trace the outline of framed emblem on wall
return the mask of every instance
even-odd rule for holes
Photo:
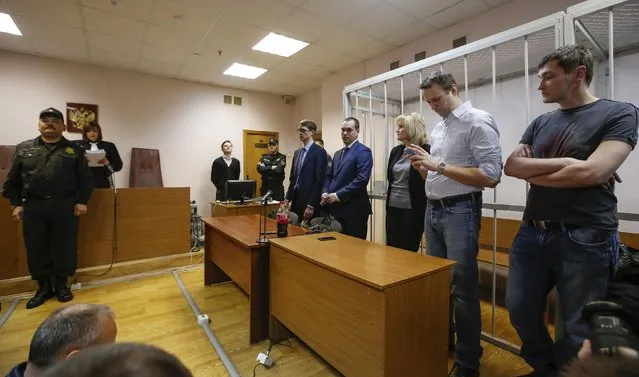
[[[89,123],[93,121],[98,121],[98,105],[77,103],[67,103],[67,113],[66,115],[67,123],[66,127],[68,132],[73,133],[82,133],[84,127]]]

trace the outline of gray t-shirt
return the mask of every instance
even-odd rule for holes
[[[540,116],[534,120],[525,132],[520,143],[532,145],[534,158],[571,157],[580,160],[586,160],[597,148],[601,142],[608,140],[622,141],[634,148],[637,142],[639,117],[637,108],[632,104],[602,99],[576,108],[565,110],[559,109]],[[613,231],[617,229],[617,199],[614,193],[614,185],[606,184],[591,187],[569,188],[558,188],[539,186],[532,184],[529,191],[524,216],[524,220],[560,220],[581,226]]]
[[[405,158],[401,158],[392,168],[393,178],[390,189],[389,202],[389,206],[391,207],[407,209],[411,209],[409,189],[409,177],[411,164],[409,160]]]

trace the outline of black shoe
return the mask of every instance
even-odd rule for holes
[[[449,377],[479,377],[479,370],[477,369],[473,369],[467,368],[458,363],[455,363],[453,367],[453,368],[449,374]]]
[[[66,277],[55,277],[55,293],[57,297],[59,302],[67,302],[73,300],[73,295],[71,291],[67,285]]]
[[[54,297],[54,293],[52,289],[50,281],[47,279],[38,281],[39,287],[34,297],[29,300],[26,305],[26,309],[32,309],[40,306],[50,298]]]

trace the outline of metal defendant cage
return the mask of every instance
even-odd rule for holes
[[[344,117],[353,116],[359,118],[361,124],[360,141],[370,147],[373,153],[374,165],[368,188],[373,207],[373,214],[369,223],[369,241],[385,243],[385,204],[387,188],[387,164],[390,151],[396,144],[394,121],[397,115],[418,112],[425,118],[428,135],[440,119],[425,103],[418,85],[429,75],[437,71],[453,73],[462,99],[471,101],[475,107],[488,111],[495,119],[499,128],[504,161],[517,144],[526,128],[535,117],[556,108],[555,104],[543,104],[537,91],[537,66],[542,57],[562,45],[580,43],[592,49],[597,60],[591,90],[600,97],[639,103],[639,94],[634,90],[626,89],[623,99],[618,98],[622,84],[616,74],[614,58],[638,52],[639,44],[639,1],[591,0],[568,8],[567,13],[559,12],[494,35],[347,86],[343,89],[343,103]],[[503,288],[498,289],[498,279],[507,279],[507,269],[497,264],[498,242],[498,219],[521,219],[529,186],[524,181],[502,175],[502,179],[496,189],[484,189],[483,217],[492,218],[492,254],[488,262],[481,261],[480,268],[489,275],[491,322],[483,325],[483,339],[515,353],[520,349],[519,340],[512,337],[505,339],[496,335],[496,316],[505,313],[503,307],[498,311],[497,302],[503,302]],[[625,198],[632,198],[633,185],[620,186],[616,191],[622,209]],[[625,226],[637,226],[626,221],[639,221],[639,215],[621,212],[619,216]],[[560,319],[555,328],[555,338],[562,335]],[[555,305],[554,318],[561,318],[559,307]],[[639,164],[638,160],[626,162],[625,166]],[[630,201],[627,207],[639,212]]]

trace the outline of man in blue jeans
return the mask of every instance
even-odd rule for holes
[[[545,103],[558,103],[559,109],[536,118],[524,133],[519,145],[507,160],[504,174],[526,180],[531,184],[527,199],[523,222],[510,250],[510,264],[506,299],[511,321],[522,341],[521,355],[534,370],[529,376],[541,377],[554,376],[575,356],[587,334],[587,325],[581,318],[582,307],[587,302],[605,297],[608,279],[616,261],[619,244],[616,198],[614,194],[615,173],[637,143],[638,116],[636,107],[630,104],[595,98],[588,89],[593,76],[594,59],[590,51],[580,46],[567,46],[558,49],[542,59],[539,65],[539,88]],[[558,288],[559,298],[565,335],[554,344],[543,321],[547,296],[554,286]]]
[[[427,253],[433,256],[454,260],[458,263],[452,269],[451,293],[457,338],[455,347],[456,359],[450,377],[478,377],[482,351],[480,343],[481,327],[481,315],[479,297],[477,256],[479,248],[478,238],[481,223],[482,191],[483,187],[495,187],[500,180],[502,165],[502,154],[499,142],[499,133],[494,119],[486,112],[472,107],[470,102],[461,102],[455,80],[451,74],[438,73],[424,80],[420,87],[429,106],[444,119],[436,125],[431,135],[431,154],[416,145],[408,147],[417,153],[411,157],[412,164],[426,180],[425,187],[427,202],[425,221],[425,232],[427,243]]]

